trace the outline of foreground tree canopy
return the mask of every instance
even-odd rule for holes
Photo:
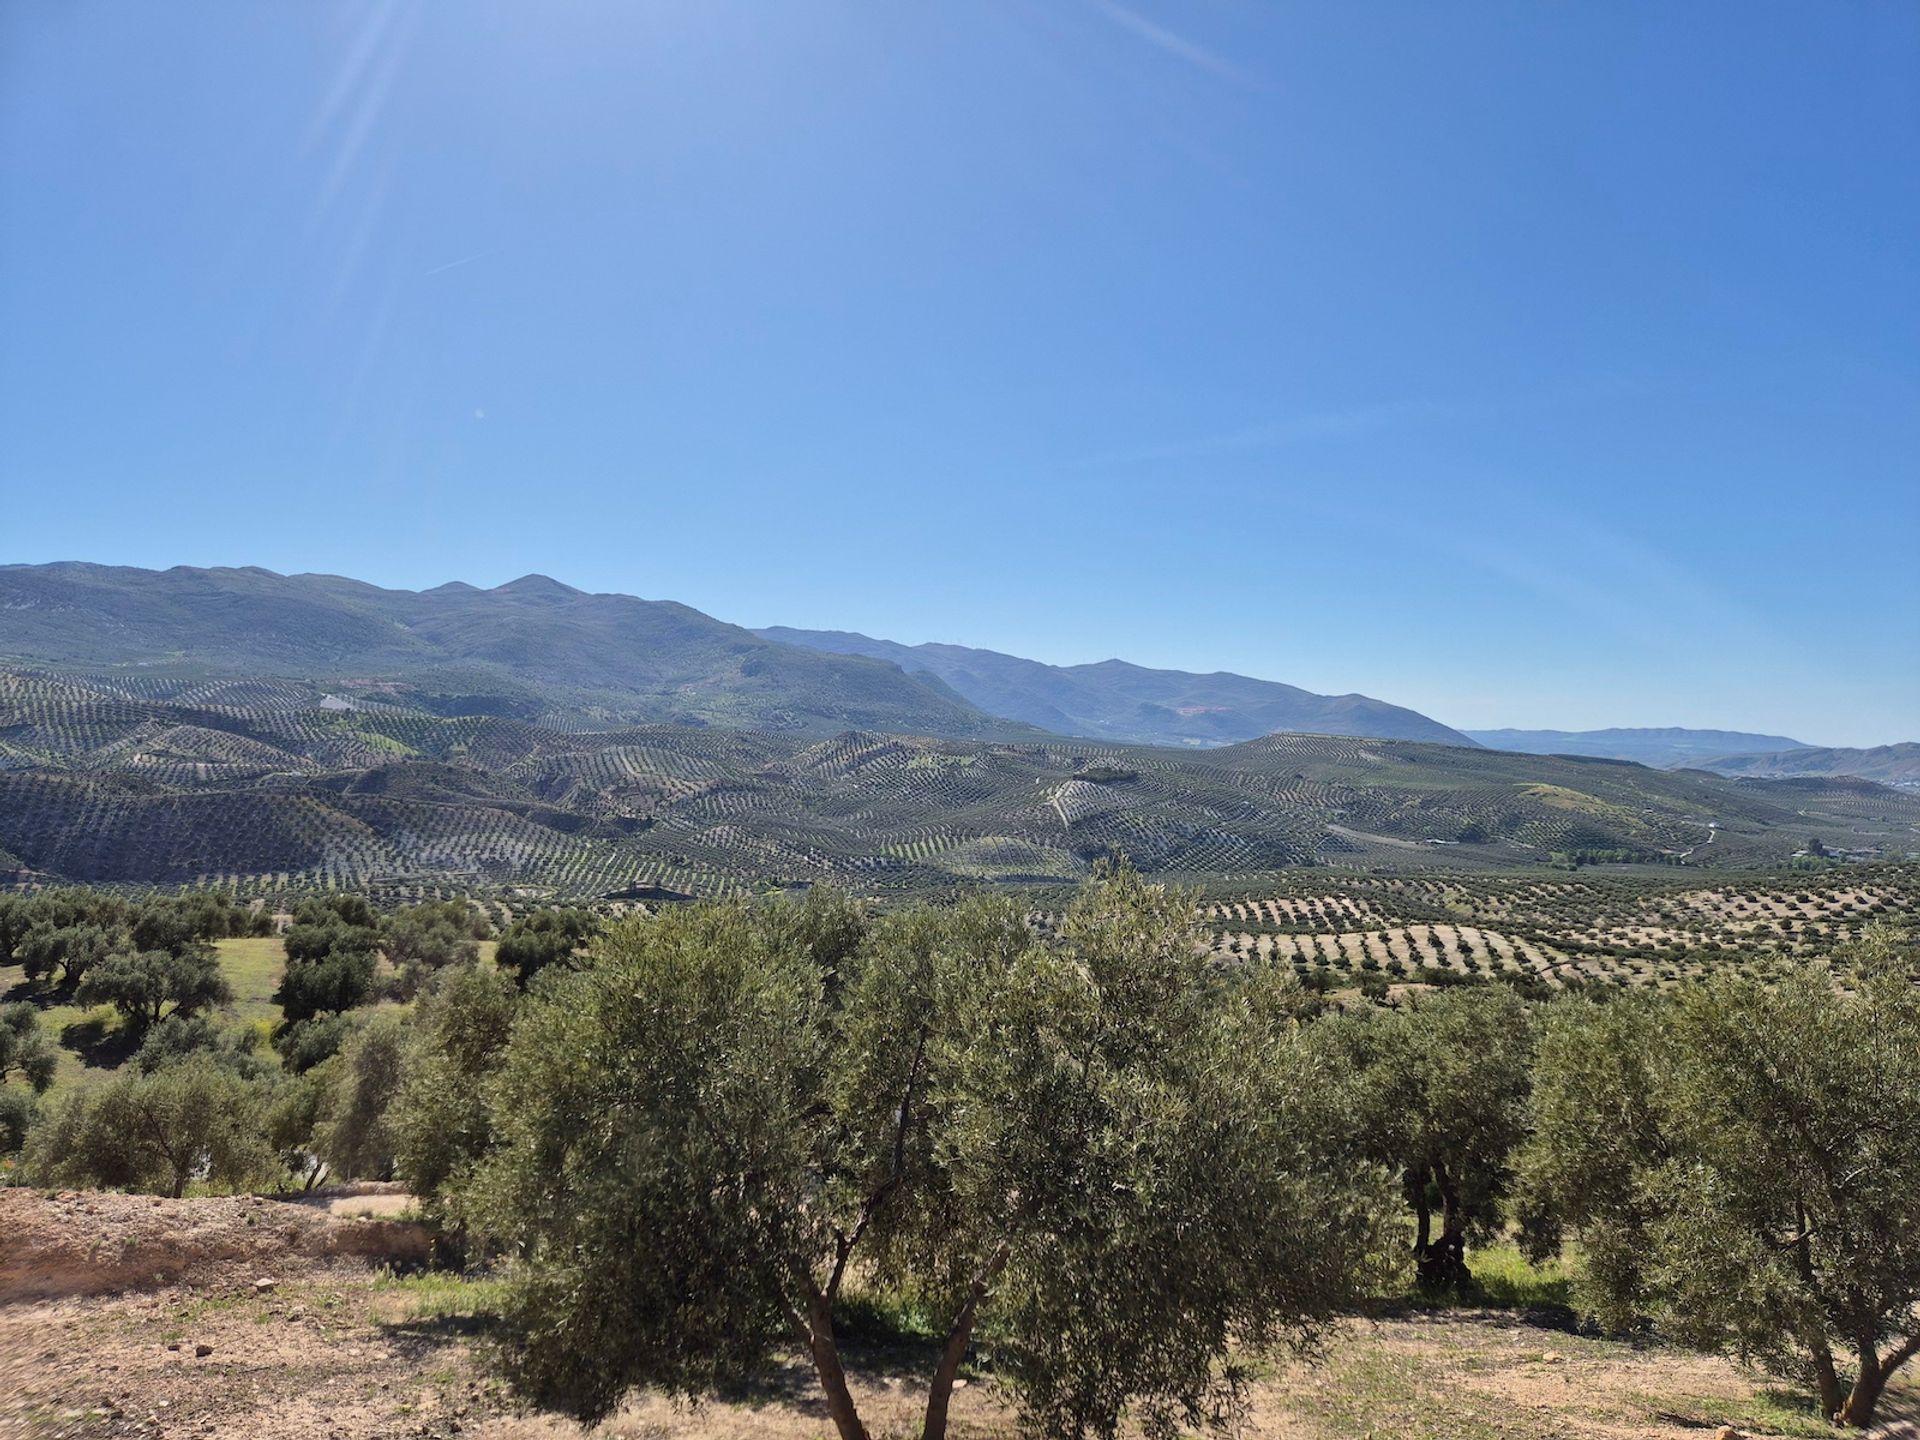
[[[866,1434],[840,1365],[844,1324],[877,1297],[931,1331],[924,1435],[942,1436],[955,1380],[969,1359],[1010,1386],[1032,1435],[1174,1434],[1232,1421],[1249,1366],[1274,1345],[1310,1348],[1333,1320],[1399,1288],[1405,1260],[1428,1287],[1473,1293],[1468,1247],[1515,1231],[1544,1255],[1577,1236],[1576,1302],[1603,1324],[1733,1352],[1797,1380],[1824,1414],[1864,1427],[1920,1337],[1920,953],[1888,928],[1795,973],[1552,997],[1486,978],[1324,997],[1256,954],[1209,956],[1197,939],[1193,898],[1104,867],[1050,925],[993,896],[872,916],[844,896],[684,905],[608,924],[577,910],[512,918],[494,963],[482,957],[483,917],[464,900],[376,911],[358,895],[303,901],[291,918],[277,1027],[233,1024],[217,940],[263,922],[218,896],[135,901],[71,890],[0,899],[0,946],[28,972],[27,1001],[0,1006],[0,1172],[40,1184],[109,1186],[171,1194],[393,1175],[408,1183],[456,1249],[507,1265],[507,1356],[526,1392],[586,1417],[606,1414],[636,1385],[697,1397],[795,1348],[811,1360],[839,1435]],[[41,1005],[112,1004],[118,1069],[68,1082]]]
[[[989,898],[887,920],[859,939],[836,970],[790,939],[795,930],[848,938],[845,925],[774,922],[741,906],[694,906],[603,934],[596,964],[539,988],[515,1033],[494,1093],[498,1146],[478,1165],[464,1204],[473,1221],[523,1252],[516,1304],[522,1381],[582,1416],[604,1415],[637,1383],[698,1395],[794,1341],[814,1358],[835,1428],[847,1440],[866,1435],[841,1372],[832,1304],[854,1269],[916,1287],[947,1329],[927,1401],[925,1435],[944,1435],[949,1393],[968,1346],[984,1326],[1036,1434],[1114,1434],[1124,1413],[1166,1436],[1228,1415],[1243,1377],[1232,1347],[1307,1342],[1370,1290],[1391,1195],[1383,1175],[1347,1151],[1343,1094],[1266,990],[1283,982],[1258,969],[1223,976],[1195,946],[1191,901],[1120,870],[1102,872],[1071,907],[1056,944],[1036,944],[1013,905]]]
[[[1533,1139],[1523,1161],[1536,1200],[1576,1228],[1588,1252],[1592,1299],[1604,1320],[1619,1326],[1650,1315],[1678,1338],[1735,1351],[1812,1386],[1823,1414],[1857,1427],[1870,1424],[1889,1377],[1920,1350],[1920,986],[1920,958],[1890,930],[1876,927],[1858,950],[1854,989],[1840,990],[1829,973],[1809,967],[1771,987],[1729,976],[1672,994],[1553,1006],[1542,1039]]]

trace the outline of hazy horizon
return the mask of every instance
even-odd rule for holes
[[[1851,746],[1866,748],[1907,742],[1915,737],[1903,734],[1882,739],[1844,741],[1745,723],[1697,723],[1682,719],[1647,719],[1591,725],[1499,719],[1486,724],[1463,721],[1433,711],[1394,692],[1387,684],[1376,687],[1317,691],[1326,695],[1356,693],[1410,708],[1463,732],[1481,732],[1493,730],[1582,732],[1612,729],[1668,729],[1719,730],[1782,735],[1814,747]],[[994,651],[1057,666],[1092,665],[1114,659],[1154,669],[1214,673],[1191,664],[1149,662],[1126,652],[1058,658],[1014,651],[986,640],[967,640],[938,636],[919,638],[831,623],[797,624],[780,616],[766,619],[744,618],[694,606],[719,620],[754,630],[779,626],[800,630],[851,632],[904,645],[943,644]],[[282,575],[323,574],[376,585],[380,588],[420,592],[457,582],[482,590],[493,589],[538,574],[586,593],[626,595],[645,600],[691,602],[677,595],[645,595],[623,587],[578,585],[564,574],[526,570],[479,582],[462,575],[414,583],[386,582],[364,575],[306,569],[277,570]],[[1291,677],[1246,671],[1227,672],[1314,689]],[[64,556],[49,560],[24,562],[0,559],[0,564],[110,563]],[[191,568],[265,568],[250,562],[244,565],[216,562]],[[161,570],[172,568],[166,565],[134,565],[140,569]]]
[[[84,2],[0,12],[0,536],[6,558],[325,571],[407,589],[544,572],[580,588],[678,600],[725,620],[974,645],[1062,665],[1114,659],[1380,697],[1464,729],[1680,726],[1773,732],[1833,746],[1920,739],[1920,266],[1920,8],[1732,5],[1184,7],[1108,0],[996,7],[330,3],[290,8],[211,0],[188,12]]]

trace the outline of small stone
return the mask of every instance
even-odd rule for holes
[[[1566,1357],[1558,1352],[1549,1351],[1539,1355],[1540,1363],[1552,1365],[1565,1363]]]
[[[1746,1440],[1741,1431],[1730,1425],[1726,1425],[1719,1428],[1715,1436],[1715,1440]]]
[[[209,1344],[203,1343],[195,1344],[194,1351],[196,1358],[205,1358],[213,1354],[213,1347]]]
[[[176,1341],[167,1343],[166,1349],[171,1352],[177,1352],[182,1348],[180,1342]]]
[[[272,1293],[277,1287],[277,1281],[271,1278],[262,1277],[254,1280],[253,1289],[256,1294],[265,1294]]]

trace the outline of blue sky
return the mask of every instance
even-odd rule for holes
[[[1381,695],[1459,726],[1693,725],[1771,730],[1826,744],[1920,737],[1920,5],[1823,3],[1253,3],[1249,0],[955,0],[951,3],[262,4],[68,1],[0,6],[0,559],[323,569],[407,588],[545,572],[585,588],[680,599],[724,618],[978,644],[1058,662],[1120,657]]]

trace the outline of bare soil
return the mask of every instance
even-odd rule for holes
[[[831,1433],[807,1368],[791,1360],[749,1391],[689,1408],[642,1396],[593,1431],[520,1404],[493,1372],[485,1289],[430,1274],[395,1279],[428,1255],[426,1232],[402,1220],[342,1217],[358,1201],[399,1214],[407,1198],[390,1190],[370,1194],[170,1201],[113,1194],[0,1192],[0,1438],[209,1437],[219,1440],[383,1440],[387,1437],[478,1437],[482,1440],[820,1440]],[[1532,1440],[1583,1435],[1608,1440],[1709,1440],[1730,1424],[1742,1434],[1833,1435],[1760,1377],[1718,1357],[1583,1338],[1507,1312],[1454,1312],[1351,1324],[1317,1363],[1280,1364],[1254,1387],[1245,1434],[1282,1440],[1408,1437],[1412,1440]],[[855,1393],[875,1436],[915,1434],[924,1396],[925,1356],[850,1347]],[[1019,1436],[1016,1414],[988,1377],[975,1375],[955,1397],[953,1434],[966,1440]],[[1920,1396],[1911,1375],[1891,1398],[1881,1436],[1920,1440]]]

